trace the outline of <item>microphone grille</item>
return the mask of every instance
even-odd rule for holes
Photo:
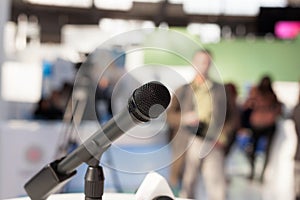
[[[164,85],[159,82],[155,81],[154,81],[143,85],[135,90],[133,94],[133,97],[137,110],[142,114],[149,118],[157,118],[168,106],[170,102],[170,94],[168,90]]]

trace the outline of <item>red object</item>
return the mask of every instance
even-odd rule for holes
[[[42,152],[41,148],[34,146],[33,146],[29,148],[28,149],[26,152],[26,157],[27,161],[34,163],[41,161],[42,157]]]

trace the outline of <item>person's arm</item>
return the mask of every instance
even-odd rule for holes
[[[181,111],[180,104],[178,98],[180,95],[182,89],[180,87],[175,93],[172,98],[171,103],[167,111],[167,119],[168,125],[169,125],[171,129],[176,130],[179,128],[181,117]]]
[[[295,124],[296,132],[298,136],[299,139],[300,137],[300,104],[298,104],[294,109],[293,113],[292,118]]]
[[[255,100],[257,96],[257,89],[256,87],[252,87],[250,90],[250,91],[246,100],[245,101],[243,105],[243,110],[252,109],[254,106]]]
[[[191,104],[193,102],[190,102],[191,98],[190,88],[188,85],[184,85],[177,90],[171,101],[170,107],[169,108],[167,112],[167,120],[170,127],[175,130],[179,130],[178,129],[180,125],[187,126],[197,126],[199,123],[199,117],[197,113]],[[184,110],[181,106],[181,105],[185,105],[186,106]]]
[[[225,120],[226,116],[227,109],[226,102],[226,97],[225,90],[223,86],[217,83],[216,84],[212,92],[213,96],[212,97],[213,107],[212,114],[212,118],[210,123],[211,129],[209,129],[207,134],[208,134],[209,139],[216,140],[217,140],[220,135],[221,134],[224,127]]]
[[[223,132],[222,134],[226,133],[227,140],[225,148],[225,155],[228,155],[236,139],[237,131],[241,128],[240,119],[240,113],[238,108],[236,104],[236,106],[233,110],[229,111],[233,113],[232,114],[229,120],[225,122],[224,129],[223,127]]]

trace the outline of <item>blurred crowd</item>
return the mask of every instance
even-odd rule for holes
[[[233,145],[237,140],[238,137],[243,137],[248,139],[241,147],[245,155],[248,159],[251,171],[246,178],[250,181],[259,181],[262,185],[264,182],[266,169],[270,159],[270,155],[277,128],[277,123],[282,114],[282,103],[278,101],[277,97],[272,87],[272,81],[270,76],[266,75],[262,77],[258,84],[254,85],[249,92],[248,96],[242,104],[237,102],[237,98],[238,94],[236,86],[232,83],[227,83],[223,85],[214,81],[209,75],[209,71],[211,64],[212,55],[210,51],[206,50],[200,50],[195,52],[192,63],[194,68],[198,72],[192,82],[177,89],[174,95],[168,111],[168,121],[170,129],[174,162],[171,167],[170,182],[172,188],[180,197],[189,198],[195,198],[199,188],[196,188],[199,174],[201,174],[207,194],[208,200],[225,200],[227,197],[227,178],[225,175],[225,161]],[[300,189],[299,180],[300,170],[299,166],[300,156],[300,149],[298,143],[295,158],[295,192],[297,200],[300,198]],[[292,117],[295,123],[298,140],[300,136],[300,107],[298,103],[295,109]],[[258,150],[263,151],[265,155],[261,172],[257,173],[255,167]],[[226,94],[222,98],[222,87]],[[223,120],[221,119],[224,114],[223,109],[225,108],[225,115]],[[260,174],[256,180],[256,174]]]

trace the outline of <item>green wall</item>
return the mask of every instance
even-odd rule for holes
[[[244,94],[246,85],[256,83],[262,75],[269,74],[275,81],[296,81],[300,80],[300,36],[298,39],[293,41],[271,40],[265,40],[264,38],[248,39],[241,39],[223,40],[218,43],[203,45],[212,51],[214,58],[214,62],[221,75],[225,82],[231,81],[237,84],[241,93]],[[202,46],[199,41],[194,37],[186,34],[185,30],[179,29],[175,29],[186,35],[190,41],[192,40],[199,45],[197,48],[183,39],[165,36],[160,33],[154,33],[148,37],[145,44],[151,44],[151,42],[157,41],[161,42],[163,47],[172,50],[176,50],[181,49],[182,57],[177,55],[171,54],[167,52],[154,50],[145,50],[145,64],[156,63],[170,65],[190,65],[184,58],[190,59],[194,51]]]
[[[267,41],[263,39],[257,39],[254,41],[241,40],[225,41],[221,41],[220,43],[207,45],[207,47],[213,51],[216,65],[225,81],[232,81],[237,83],[241,86],[248,82],[254,83],[258,81],[261,76],[268,73],[275,81],[296,81],[300,80],[300,40],[290,41],[281,41],[277,40],[273,41]]]

